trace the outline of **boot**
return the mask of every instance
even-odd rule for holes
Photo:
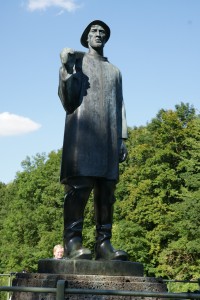
[[[82,246],[82,234],[83,222],[81,219],[71,224],[67,227],[65,227],[64,234],[64,246],[65,256],[69,258],[70,259],[90,259],[92,258],[90,250]]]
[[[82,246],[82,239],[83,221],[83,217],[85,206],[91,190],[87,188],[77,188],[77,185],[75,188],[71,186],[65,196],[64,207],[64,252],[65,250],[64,256],[65,256],[71,259],[91,259],[92,257],[90,250]]]
[[[120,260],[124,261],[128,260],[128,256],[126,252],[122,250],[115,250],[111,244],[110,240],[112,236],[113,209],[113,205],[115,201],[114,195],[115,185],[114,181],[103,180],[95,186],[94,193],[95,219],[96,219],[96,233],[95,256],[95,260]]]
[[[117,260],[126,261],[128,260],[128,256],[126,252],[122,250],[115,250],[112,245],[110,241],[111,237],[111,229],[112,225],[111,224],[107,224],[97,227],[96,230],[97,234],[95,248],[95,259],[98,260]]]

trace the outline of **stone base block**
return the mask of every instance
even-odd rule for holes
[[[117,290],[136,291],[159,292],[166,292],[167,290],[165,284],[161,283],[155,278],[130,276],[116,276],[94,275],[61,274],[53,274],[37,273],[33,274],[25,273],[18,273],[16,277],[13,281],[13,286],[36,287],[51,287],[55,288],[58,280],[64,280],[67,282],[68,288],[89,289]],[[86,295],[82,294],[76,295],[72,295],[66,294],[64,299],[73,300],[128,300],[155,299],[157,298],[143,297],[122,296],[100,295]],[[42,293],[20,292],[14,292],[12,296],[12,300],[56,300],[56,295],[52,293]]]
[[[144,276],[143,265],[137,262],[123,261],[104,261],[86,260],[82,260],[48,259],[41,259],[38,263],[38,273],[62,274],[66,274],[89,275],[97,275],[120,276]]]
[[[65,280],[67,288],[71,289],[108,290],[135,291],[160,292],[167,292],[166,285],[153,278],[145,278],[143,272],[143,265],[140,263],[117,261],[101,261],[79,260],[71,260],[63,259],[59,260],[53,259],[44,259],[38,261],[38,273],[18,273],[16,277],[13,281],[13,286],[26,287],[42,287],[57,288],[57,280]],[[141,297],[123,296],[100,295],[88,294],[66,294],[64,299],[73,300],[121,300],[142,299]],[[12,300],[56,300],[56,293],[42,293],[22,292],[14,292],[12,296]],[[144,299],[152,299],[147,297]]]

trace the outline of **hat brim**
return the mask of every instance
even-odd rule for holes
[[[93,21],[87,26],[83,32],[83,33],[80,40],[82,45],[87,48],[88,48],[88,43],[87,38],[88,40],[88,34],[92,25],[99,25],[103,27],[106,32],[106,43],[110,37],[110,30],[109,26],[102,21],[98,20],[95,20]]]

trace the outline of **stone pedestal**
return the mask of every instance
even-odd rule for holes
[[[100,261],[86,260],[82,259],[82,260],[48,259],[42,259],[44,260],[39,260],[38,265],[38,273],[62,274],[66,274],[89,275],[96,275],[119,276],[143,276],[144,273],[143,266],[141,263],[125,261]]]
[[[115,261],[93,261],[81,260],[77,261],[65,260],[57,260],[50,259],[46,260],[40,260],[38,266],[38,273],[33,274],[25,273],[18,273],[13,282],[13,286],[36,287],[48,287],[55,288],[58,280],[66,280],[68,288],[89,289],[116,290],[129,291],[167,292],[166,285],[159,282],[156,278],[143,277],[143,268],[142,264],[138,263]],[[97,295],[72,295],[66,294],[64,299],[75,300],[121,300],[142,299],[141,297],[125,296]],[[56,295],[52,293],[41,293],[19,292],[14,292],[11,300],[56,300]],[[145,299],[156,299],[154,298],[146,297]]]

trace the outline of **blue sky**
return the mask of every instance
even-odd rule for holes
[[[65,113],[57,95],[58,79],[58,72],[60,65],[59,52],[65,47],[70,47],[76,50],[88,51],[80,45],[80,37],[84,29],[92,20],[99,19],[107,23],[111,29],[111,37],[105,47],[104,55],[121,70],[123,78],[123,91],[128,123],[130,127],[145,125],[154,117],[161,108],[172,109],[181,102],[189,103],[195,107],[199,114],[200,106],[200,4],[199,0],[83,0],[1,0],[0,10],[1,45],[0,50],[0,80],[1,84],[0,93],[0,182],[8,183],[15,179],[16,172],[21,170],[21,162],[28,156],[32,157],[39,153],[56,151],[62,147]]]

